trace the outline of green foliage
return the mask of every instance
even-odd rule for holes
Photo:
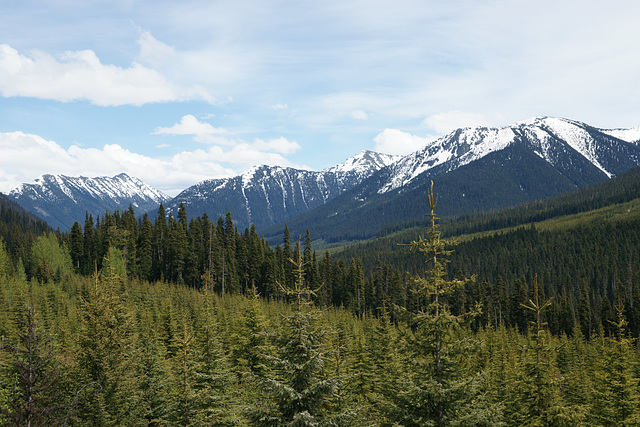
[[[110,250],[104,262],[105,269],[99,277],[95,277],[93,284],[88,285],[87,295],[83,302],[83,323],[80,338],[80,348],[79,363],[82,368],[86,382],[95,382],[101,391],[91,401],[83,403],[79,416],[83,421],[96,425],[133,425],[140,424],[143,417],[143,411],[140,402],[139,379],[136,368],[139,355],[133,317],[126,306],[124,296],[120,294],[123,281],[117,273],[119,262],[116,258],[119,254],[119,250]]]
[[[6,347],[10,355],[3,366],[3,377],[15,380],[6,385],[10,395],[5,407],[0,406],[0,412],[4,417],[5,421],[15,425],[41,426],[61,424],[67,405],[62,403],[61,368],[51,344],[52,339],[48,334],[40,329],[36,320],[36,312],[29,306],[18,320],[17,344]]]
[[[446,278],[445,257],[451,254],[447,247],[454,242],[442,240],[436,221],[435,209],[437,204],[437,195],[433,193],[433,182],[428,194],[430,225],[428,238],[412,242],[411,247],[425,255],[428,270],[425,277],[417,276],[413,278],[418,295],[426,301],[426,307],[417,313],[407,313],[414,330],[406,334],[406,346],[409,356],[406,362],[410,367],[389,391],[387,415],[392,421],[405,426],[432,425],[436,426],[457,425],[464,420],[464,425],[495,425],[499,412],[482,397],[480,383],[483,374],[469,369],[468,362],[475,352],[476,343],[465,333],[461,317],[452,315],[447,299],[468,280]]]
[[[284,335],[280,338],[280,352],[270,357],[269,361],[276,375],[269,377],[257,377],[256,380],[272,399],[264,408],[253,407],[246,412],[250,425],[259,426],[306,426],[331,425],[344,414],[332,415],[328,409],[329,402],[335,397],[340,379],[336,377],[320,378],[327,359],[323,346],[326,332],[321,328],[313,326],[319,313],[307,309],[311,303],[310,296],[315,292],[304,285],[304,267],[298,244],[296,260],[291,259],[296,276],[293,288],[283,290],[293,298],[294,312],[285,319],[286,327]]]
[[[12,271],[11,261],[9,256],[6,250],[3,239],[0,236],[0,279],[4,279],[8,278]]]
[[[614,323],[615,331],[615,337],[606,339],[602,337],[596,340],[600,355],[597,361],[594,378],[593,409],[590,415],[593,425],[628,426],[640,424],[640,412],[638,408],[640,397],[638,386],[640,382],[635,369],[632,353],[635,349],[627,334],[627,323],[623,314],[623,306],[619,303],[616,307],[617,319]]]
[[[72,261],[65,244],[60,244],[54,233],[48,233],[37,238],[31,249],[30,264],[31,275],[39,281],[44,282],[54,279],[58,280],[64,275],[70,274],[73,270]]]
[[[640,332],[640,225],[617,208],[595,219],[549,230],[535,225],[458,242],[453,253],[432,211],[427,237],[401,247],[388,235],[385,244],[355,247],[350,256],[327,251],[317,260],[308,232],[294,247],[287,229],[282,244],[272,247],[252,228],[239,233],[229,215],[212,222],[204,215],[187,222],[183,208],[173,220],[160,209],[154,223],[147,216],[136,222],[130,212],[108,214],[94,222],[89,214],[83,228],[75,227],[72,234],[11,235],[0,248],[0,413],[4,424],[24,407],[25,383],[19,382],[19,372],[27,366],[21,352],[36,342],[43,360],[52,360],[41,372],[41,385],[50,384],[49,393],[34,395],[39,408],[50,408],[48,425],[359,425],[510,425],[637,425],[640,375],[637,337]],[[14,326],[25,318],[24,306],[37,310],[37,327]],[[0,220],[0,236],[7,228]]]

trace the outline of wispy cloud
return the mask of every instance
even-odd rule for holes
[[[221,128],[216,128],[208,123],[200,121],[193,115],[186,115],[181,118],[180,122],[168,127],[159,127],[154,130],[153,134],[158,135],[192,135],[197,142],[217,142],[222,141],[218,138],[215,137],[218,135],[225,135],[230,133],[226,130]]]
[[[360,120],[366,120],[368,119],[368,115],[365,111],[361,110],[356,110],[351,112],[351,116],[353,119]]]

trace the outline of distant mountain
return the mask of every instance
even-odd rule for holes
[[[241,228],[254,224],[263,228],[288,219],[322,205],[347,190],[359,184],[377,171],[399,159],[399,156],[393,156],[367,151],[363,151],[338,165],[321,171],[312,171],[266,165],[254,167],[238,176],[231,178],[206,180],[186,189],[170,202],[165,205],[167,211],[176,214],[180,203],[184,203],[189,215],[196,216],[206,212],[209,217],[216,218],[231,213],[234,220]]]
[[[576,121],[561,118],[540,117],[499,128],[475,127],[459,129],[404,157],[386,155],[365,150],[336,166],[318,172],[274,166],[255,166],[237,177],[206,180],[186,189],[173,199],[124,174],[113,177],[88,178],[45,175],[32,184],[24,184],[12,191],[8,197],[54,226],[66,230],[76,221],[84,221],[85,210],[97,216],[133,205],[138,213],[157,211],[159,203],[164,203],[166,210],[177,215],[179,205],[184,202],[189,216],[206,214],[213,219],[230,212],[239,229],[254,224],[266,238],[279,236],[286,222],[293,234],[303,234],[306,227],[311,229],[313,237],[331,242],[356,240],[370,237],[407,223],[422,221],[426,208],[426,186],[434,179],[439,196],[438,215],[449,216],[491,210],[549,197],[606,180],[640,165],[640,127],[629,129],[601,129]]]
[[[78,221],[83,224],[87,212],[95,216],[101,216],[108,212],[127,209],[131,205],[140,214],[146,211],[156,211],[160,203],[170,200],[168,196],[137,179],[123,173],[112,177],[70,177],[62,175],[43,175],[32,183],[19,185],[8,194],[8,198],[45,221],[52,227],[64,230],[70,229],[74,222]]]
[[[459,129],[429,144],[423,148],[381,169],[363,182],[320,207],[287,221],[292,234],[300,234],[309,226],[313,236],[332,242],[356,240],[374,236],[394,224],[420,221],[426,212],[426,189],[430,180],[434,180],[439,196],[438,215],[453,216],[467,213],[491,210],[549,197],[605,180],[640,165],[640,128],[631,129],[603,130],[573,120],[545,117],[540,117],[501,128],[480,127]],[[278,224],[264,231],[267,237],[278,236],[284,224]]]

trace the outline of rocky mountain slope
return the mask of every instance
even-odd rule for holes
[[[156,211],[160,203],[170,200],[168,196],[137,179],[123,173],[112,177],[70,177],[62,175],[43,175],[32,183],[19,185],[6,196],[47,222],[51,227],[63,230],[70,229],[75,220],[83,224],[87,212],[95,216],[102,216],[106,211],[124,210],[131,206],[140,214],[146,211]]]
[[[432,179],[440,196],[439,214],[448,216],[500,208],[552,196],[603,181],[640,165],[640,128],[628,129],[603,130],[573,120],[545,117],[541,117],[500,128],[479,127],[459,129],[380,170],[363,182],[320,207],[287,221],[292,233],[300,234],[309,226],[314,235],[328,241],[355,240],[373,236],[395,224],[420,221],[426,211],[426,187]],[[264,232],[269,236],[277,236],[284,224],[278,224]]]
[[[229,211],[240,228],[253,224],[262,228],[285,220],[318,207],[362,182],[377,171],[400,158],[366,150],[333,167],[320,171],[313,171],[275,166],[256,166],[233,178],[207,180],[186,189],[170,202],[165,205],[167,211],[176,214],[180,203],[184,203],[190,215],[200,215],[205,212],[212,218],[223,216]]]

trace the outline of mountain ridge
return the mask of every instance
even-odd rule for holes
[[[241,227],[246,227],[253,223],[256,227],[265,227],[290,218],[319,206],[363,181],[373,173],[399,159],[399,157],[364,150],[336,166],[319,171],[304,170],[286,167],[261,165],[252,167],[236,177],[206,180],[186,189],[165,206],[167,212],[177,212],[180,203],[185,203],[188,212],[198,214],[205,211],[209,216],[220,217],[231,211],[234,221]]]
[[[369,238],[393,222],[401,223],[420,220],[425,213],[426,189],[430,181],[434,180],[441,197],[440,215],[449,216],[501,208],[552,196],[600,182],[640,165],[640,146],[636,138],[640,133],[634,129],[626,130],[602,130],[576,121],[546,117],[540,117],[501,128],[461,128],[428,144],[419,150],[378,171],[365,181],[314,211],[307,212],[287,222],[291,234],[302,234],[308,226],[313,235],[328,242],[348,241]],[[277,224],[263,231],[268,238],[278,236],[285,224]],[[625,140],[613,135],[624,136]]]
[[[247,227],[252,224],[273,235],[287,223],[298,229],[303,223],[316,229],[321,238],[331,225],[348,228],[354,236],[359,229],[368,228],[370,234],[394,221],[411,221],[423,214],[424,208],[418,213],[425,187],[431,179],[437,180],[445,208],[440,214],[452,215],[497,208],[550,196],[606,180],[640,164],[640,126],[629,129],[601,129],[570,119],[540,116],[502,127],[474,127],[460,128],[427,144],[418,150],[405,156],[393,156],[365,150],[332,167],[317,171],[265,165],[255,166],[234,177],[204,180],[184,190],[173,199],[125,174],[93,178],[44,175],[31,184],[22,184],[8,196],[47,221],[68,228],[72,214],[78,222],[84,219],[85,210],[99,214],[107,210],[124,209],[130,204],[142,210],[153,211],[163,202],[167,213],[177,214],[180,203],[185,203],[190,217],[206,213],[211,217],[220,217],[230,212],[238,227]],[[82,213],[72,207],[83,206]]]
[[[125,173],[121,173],[112,177],[105,176],[90,178],[82,176],[78,177],[71,177],[64,175],[45,174],[37,178],[33,183],[21,184],[10,191],[7,197],[44,220],[53,228],[70,229],[75,221],[82,222],[87,213],[97,216],[102,215],[107,211],[123,210],[131,206],[143,212],[158,208],[160,203],[166,202],[170,197],[143,182],[137,178],[131,177]]]

